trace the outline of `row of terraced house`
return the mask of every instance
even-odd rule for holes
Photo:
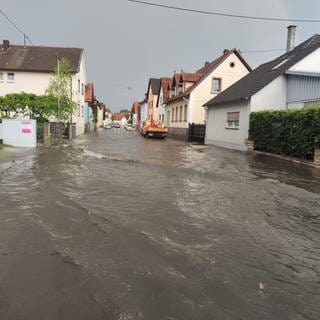
[[[288,26],[287,49],[284,54],[252,70],[241,54],[237,49],[224,50],[222,55],[193,72],[175,72],[171,77],[153,78],[149,79],[145,99],[134,103],[133,111],[138,126],[142,126],[145,120],[160,120],[168,130],[168,136],[188,140],[190,123],[205,125],[204,143],[212,144],[235,149],[246,150],[246,141],[248,137],[250,113],[263,110],[279,110],[291,108],[301,108],[314,104],[320,104],[320,36],[316,34],[295,47],[296,26]]]

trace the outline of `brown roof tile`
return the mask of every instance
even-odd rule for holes
[[[30,71],[37,72],[53,72],[57,64],[57,60],[64,58],[68,60],[74,73],[79,71],[80,64],[80,60],[84,49],[78,48],[48,47],[40,46],[32,46],[10,45],[5,51],[2,43],[0,46],[0,69],[5,70]]]
[[[166,78],[162,77],[164,78],[160,78],[161,84],[161,86],[163,90],[164,102],[165,102],[169,99],[170,87],[171,82],[171,78]]]
[[[94,98],[94,94],[93,83],[88,83],[85,87],[85,101],[88,102],[93,102]]]

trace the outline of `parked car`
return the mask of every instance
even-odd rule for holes
[[[113,127],[116,128],[120,128],[122,126],[118,123],[114,123]]]
[[[105,123],[104,126],[105,129],[112,129],[112,124],[110,123]]]

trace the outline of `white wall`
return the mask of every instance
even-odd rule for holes
[[[0,140],[4,139],[3,138],[3,125],[4,124],[0,123]]]
[[[7,72],[3,72],[4,76],[4,80],[0,82],[0,96],[3,96],[7,94],[14,93],[19,93],[24,92],[29,93],[33,93],[37,95],[41,95],[45,94],[45,92],[49,85],[51,75],[48,73],[40,73],[22,72],[14,71],[15,76],[15,80],[12,82],[7,82]]]
[[[139,120],[141,121],[140,125],[143,126],[143,122],[147,119],[148,113],[147,107],[147,103],[143,103],[142,105],[141,103],[140,116],[141,119]]]
[[[298,102],[294,103],[288,103],[287,108],[290,109],[302,109],[304,107],[304,103]]]
[[[254,112],[266,110],[279,110],[286,109],[287,87],[287,82],[285,76],[281,75],[251,97],[251,112]]]
[[[311,73],[309,74],[316,73],[320,73],[320,48],[319,48],[296,64],[289,69],[288,72],[301,73]]]
[[[158,111],[158,119],[154,119],[158,121],[161,115],[161,119],[160,120],[162,120],[162,116],[164,118],[163,125],[164,125],[166,121],[165,118],[165,106],[164,108],[163,104],[164,103],[160,104],[161,100],[163,103],[164,98],[163,93],[163,89],[161,85],[161,87],[159,96]]]
[[[208,119],[206,129],[206,133],[205,144],[211,144],[239,150],[246,150],[245,141],[248,137],[249,123],[249,115],[250,109],[249,102],[239,102],[227,105],[219,106],[215,106],[208,108]],[[240,112],[239,121],[239,129],[226,129],[227,115],[228,112]]]
[[[6,144],[18,147],[37,147],[36,128],[36,120],[23,120],[3,119],[3,143]]]
[[[84,113],[85,107],[84,109],[85,103],[85,87],[87,83],[87,75],[84,52],[82,54],[81,59],[79,67],[79,72],[72,76],[72,100],[77,104],[77,108],[74,113],[72,117],[72,122],[75,122],[77,127],[76,130],[76,134],[79,135],[84,133],[85,125],[85,117]],[[80,91],[78,88],[78,80],[80,80]],[[83,90],[81,89],[83,84]]]

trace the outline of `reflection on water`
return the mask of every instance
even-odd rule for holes
[[[71,145],[45,150],[33,155],[0,177],[1,198],[0,207],[0,221],[8,221],[0,239],[10,247],[14,231],[23,227],[24,250],[33,254],[37,249],[41,257],[51,252],[51,259],[59,258],[63,266],[71,267],[73,278],[82,279],[80,287],[74,284],[50,286],[56,308],[60,305],[58,290],[74,292],[83,303],[83,307],[71,309],[70,314],[74,316],[87,311],[99,319],[104,319],[106,314],[111,319],[211,319],[213,313],[219,319],[319,319],[320,283],[320,250],[319,246],[320,196],[319,171],[277,160],[209,146],[196,145],[174,140],[155,140],[145,139],[135,133],[122,130],[107,130],[80,137]],[[49,260],[34,268],[49,269]],[[36,314],[37,303],[33,300],[30,314]],[[70,270],[63,270],[54,276],[59,279]],[[29,239],[30,229],[39,248]],[[15,314],[10,307],[4,316]],[[19,247],[12,247],[12,254],[19,252]],[[19,289],[11,285],[18,298]],[[87,301],[88,292],[92,299]]]

